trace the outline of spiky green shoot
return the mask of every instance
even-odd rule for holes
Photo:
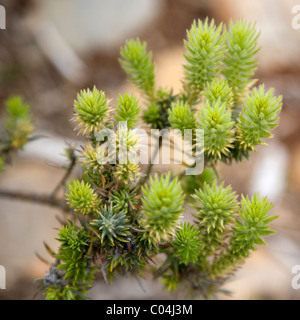
[[[77,128],[79,129],[78,135],[79,133],[86,134],[95,133],[99,130],[105,127],[109,119],[110,113],[110,109],[108,105],[108,99],[106,99],[103,91],[99,91],[95,86],[92,91],[89,89],[85,90],[81,90],[77,96],[77,100],[74,101],[74,111],[75,117],[72,119],[78,124]]]
[[[168,241],[174,233],[176,228],[178,227],[181,216],[184,197],[180,184],[176,178],[171,181],[170,173],[165,177],[158,178],[156,174],[154,178],[150,177],[150,187],[146,185],[142,187],[143,199],[142,197],[143,207],[142,213],[143,217],[141,224],[149,234],[149,238],[151,238],[155,244],[164,241]]]
[[[204,91],[204,95],[206,99],[209,103],[210,105],[214,105],[219,99],[221,104],[225,103],[226,107],[226,108],[230,108],[232,106],[233,102],[233,96],[231,88],[229,86],[227,81],[223,79],[214,79],[213,81],[207,84]]]
[[[155,102],[150,103],[147,108],[143,113],[143,119],[146,123],[151,125],[152,128],[157,129],[162,129],[166,128],[170,126],[168,119],[169,115],[169,111],[172,105],[176,100],[176,97],[171,90],[167,90],[160,88],[156,91]]]
[[[91,213],[97,209],[97,205],[100,203],[100,199],[94,191],[89,183],[85,183],[84,181],[73,180],[68,186],[69,192],[66,194],[69,205],[73,208],[76,213],[80,213],[86,215]]]
[[[236,220],[236,226],[234,229],[234,234],[231,241],[232,251],[246,257],[249,255],[250,250],[255,250],[257,245],[266,245],[262,238],[264,236],[274,233],[270,228],[269,224],[279,216],[268,216],[269,211],[273,208],[273,205],[268,201],[266,197],[262,199],[259,198],[258,194],[255,194],[250,201],[247,195],[246,199],[242,194],[241,206],[239,210],[239,215],[242,221]]]
[[[194,207],[198,210],[194,215],[197,220],[202,236],[202,241],[204,245],[203,252],[207,255],[213,253],[217,247],[221,245],[225,235],[228,230],[228,227],[234,224],[238,205],[235,193],[231,191],[231,187],[224,188],[224,183],[218,186],[216,181],[211,185],[204,183],[203,189],[196,190],[192,196],[196,201]]]
[[[240,146],[244,151],[250,150],[255,152],[255,146],[263,143],[262,139],[271,137],[273,135],[269,132],[278,125],[278,116],[281,110],[282,104],[282,96],[277,97],[273,96],[274,90],[272,89],[265,93],[263,84],[258,89],[254,88],[251,94],[247,96],[240,113],[237,129],[237,139]]]
[[[24,102],[22,98],[18,96],[15,96],[10,98],[5,101],[5,106],[4,125],[6,130],[7,130],[10,147],[13,149],[21,149],[28,141],[29,136],[33,132],[34,128],[32,122],[32,117],[29,112],[29,105]]]
[[[184,132],[184,129],[194,129],[195,127],[195,118],[194,113],[191,109],[189,105],[186,103],[180,102],[175,103],[177,104],[173,104],[172,108],[168,110],[169,114],[168,120],[173,130],[174,129],[178,129],[182,132]]]
[[[129,76],[129,80],[140,89],[151,99],[154,97],[154,64],[152,61],[152,52],[147,52],[146,47],[146,42],[141,42],[138,38],[126,41],[125,45],[121,49],[120,51],[122,59],[118,59],[123,69]]]
[[[117,180],[118,180],[126,185],[132,186],[137,184],[138,180],[141,176],[139,164],[128,162],[125,164],[118,164],[116,167],[115,175]]]
[[[116,191],[112,193],[111,198],[111,202],[113,206],[114,211],[125,211],[126,214],[128,214],[132,211],[136,209],[137,204],[137,200],[136,196],[138,196],[134,193],[130,193],[125,189],[126,190],[121,190],[118,192]]]
[[[114,246],[119,242],[127,242],[126,237],[129,233],[129,227],[126,215],[127,214],[123,211],[114,212],[112,206],[104,206],[102,209],[96,212],[96,218],[90,222],[91,227],[96,231],[100,238],[102,244],[110,246]]]
[[[79,229],[75,224],[75,222],[71,223],[72,222],[69,222],[59,230],[58,236],[57,240],[61,242],[61,248],[64,249],[70,249],[76,251],[82,252],[88,244],[87,242],[88,240],[88,236],[85,232],[85,228]]]
[[[236,212],[237,204],[235,192],[231,192],[231,187],[224,188],[224,183],[218,186],[216,180],[215,181],[212,186],[211,186],[205,182],[203,189],[196,190],[194,195],[192,196],[200,205],[196,214],[194,215],[200,224],[205,227],[208,233],[212,232],[214,230],[217,232],[223,232],[227,225],[231,225],[234,221],[234,216]]]
[[[226,37],[226,43],[227,53],[224,61],[225,65],[225,68],[222,73],[228,81],[229,86],[232,88],[234,101],[236,108],[242,101],[244,96],[255,81],[252,79],[257,67],[257,61],[255,57],[256,53],[260,50],[257,47],[257,41],[259,34],[256,29],[255,23],[248,23],[243,20],[237,20],[236,22],[230,21],[229,27],[229,31],[225,33]]]
[[[241,205],[239,209],[239,218],[236,218],[235,225],[233,229],[233,234],[231,237],[229,245],[218,258],[216,258],[211,268],[212,274],[219,275],[223,273],[230,272],[239,264],[243,263],[245,259],[249,256],[252,250],[256,250],[258,245],[265,245],[263,238],[264,237],[274,233],[274,231],[270,229],[270,223],[275,220],[278,216],[270,216],[269,213],[273,206],[267,199],[267,197],[260,199],[257,193],[251,199],[250,201],[247,195],[247,197],[242,196]]]
[[[87,170],[92,169],[93,172],[95,172],[101,169],[101,163],[97,160],[99,159],[99,155],[97,151],[100,147],[101,146],[97,145],[94,147],[91,142],[87,142],[84,146],[81,152],[81,155],[79,161]]]
[[[190,263],[195,263],[198,261],[201,250],[201,245],[200,232],[198,228],[189,224],[191,223],[184,223],[184,225],[176,232],[174,241],[171,242],[174,248],[174,255],[179,258],[179,263],[189,264]]]
[[[138,104],[138,100],[133,95],[129,96],[127,93],[123,96],[120,95],[117,104],[115,118],[118,121],[127,121],[127,128],[132,129],[135,125],[138,119],[139,111],[140,113],[140,108]]]
[[[230,149],[234,140],[234,123],[231,119],[231,110],[226,108],[226,104],[218,100],[215,104],[211,104],[207,101],[205,105],[198,114],[197,129],[204,129],[204,146],[205,158],[208,160],[216,160],[221,158],[230,154]]]
[[[65,250],[61,250],[58,256],[61,262],[61,263],[56,267],[65,271],[64,279],[68,279],[74,287],[80,288],[81,282],[86,283],[89,288],[90,284],[87,284],[93,276],[90,272],[89,267],[90,260],[83,256],[83,253],[75,251],[68,249]]]
[[[193,99],[193,97],[197,98],[208,82],[212,81],[217,75],[221,69],[222,62],[225,51],[224,39],[221,33],[223,27],[221,23],[217,28],[213,20],[209,23],[207,18],[203,23],[200,19],[196,22],[195,20],[190,29],[187,33],[187,40],[184,41],[187,52],[184,56],[187,62],[184,66],[185,82],[185,87]]]
[[[3,171],[4,167],[4,161],[3,157],[0,156],[0,173]]]

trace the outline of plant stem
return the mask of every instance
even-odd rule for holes
[[[141,189],[142,185],[146,182],[149,177],[152,170],[153,164],[152,160],[156,158],[157,154],[159,154],[159,152],[162,146],[162,142],[159,140],[158,139],[158,144],[156,146],[153,156],[150,157],[150,163],[148,165],[145,175],[141,180],[135,190],[135,192],[137,192]]]
[[[18,200],[31,202],[39,204],[46,205],[53,207],[59,208],[65,212],[70,212],[70,208],[69,207],[64,200],[55,198],[50,195],[39,195],[32,193],[26,193],[15,191],[10,191],[0,190],[0,197],[14,199]]]
[[[51,195],[52,198],[56,198],[55,197],[60,189],[61,187],[65,186],[65,184],[67,180],[71,174],[72,171],[75,166],[76,162],[76,158],[77,159],[75,155],[72,155],[70,163],[65,173],[65,174],[62,178],[58,185],[56,186]]]

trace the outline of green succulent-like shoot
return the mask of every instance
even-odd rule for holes
[[[229,108],[232,106],[233,102],[233,95],[232,90],[229,86],[227,81],[223,79],[214,79],[214,80],[206,85],[204,92],[203,92],[206,99],[206,101],[208,101],[210,105],[214,105],[219,99],[221,104],[225,103],[226,107]]]
[[[146,42],[141,42],[138,38],[126,41],[125,45],[121,48],[120,53],[122,58],[119,61],[123,69],[129,76],[129,80],[140,89],[151,99],[154,97],[154,64],[152,61],[152,52],[147,52],[146,47],[147,46]]]
[[[137,121],[138,121],[138,117],[140,110],[140,108],[138,104],[138,100],[133,95],[129,96],[127,93],[123,96],[120,95],[117,104],[115,118],[118,121],[127,121],[127,128],[130,129],[134,128]]]
[[[87,142],[82,149],[79,161],[87,170],[92,169],[93,173],[99,170],[101,170],[102,165],[99,161],[99,152],[101,152],[100,146],[99,145],[93,146],[91,142]]]
[[[227,225],[231,225],[234,221],[234,217],[237,206],[236,196],[234,192],[231,192],[231,187],[224,188],[224,182],[218,187],[216,180],[212,186],[205,183],[203,189],[196,190],[193,196],[195,200],[199,202],[201,206],[199,207],[197,212],[195,216],[202,227],[203,225],[209,234],[213,229],[217,232],[223,232]]]
[[[259,198],[258,194],[255,194],[250,201],[247,195],[247,197],[242,196],[241,206],[239,210],[239,215],[242,221],[236,220],[236,226],[234,229],[234,234],[231,240],[232,251],[246,257],[249,255],[250,250],[255,250],[257,245],[265,245],[265,243],[261,237],[274,233],[270,228],[269,224],[279,216],[268,216],[269,211],[273,208],[273,205],[268,201],[266,197],[262,199]]]
[[[238,206],[235,193],[231,191],[231,187],[224,188],[224,183],[218,186],[216,180],[211,186],[205,182],[203,189],[196,190],[192,196],[196,201],[194,207],[198,210],[194,215],[198,222],[200,230],[202,233],[202,241],[204,245],[203,251],[210,254],[214,252],[215,248],[222,244],[225,235],[228,230],[228,227],[234,224]]]
[[[116,167],[115,176],[116,174],[116,179],[125,184],[125,185],[129,185],[132,186],[136,184],[141,175],[139,165],[135,163],[128,162],[127,164],[118,164]]]
[[[190,263],[195,263],[198,261],[201,250],[201,243],[200,232],[198,228],[189,224],[191,223],[185,223],[181,228],[177,230],[174,241],[171,242],[175,250],[174,255],[179,259],[179,263],[189,264]]]
[[[257,41],[259,34],[256,29],[255,23],[248,23],[243,20],[237,20],[236,22],[230,21],[229,29],[226,33],[226,43],[227,53],[224,61],[225,65],[225,68],[222,73],[228,81],[229,86],[232,88],[234,98],[235,106],[237,106],[241,103],[244,96],[249,88],[255,81],[251,78],[255,73],[257,66],[257,61],[255,57],[256,53],[260,50],[257,47]]]
[[[160,109],[159,105],[155,103],[151,103],[150,105],[149,103],[147,110],[144,111],[143,116],[144,121],[148,124],[149,124],[155,129],[163,128],[164,124],[164,123],[161,118]]]
[[[180,280],[177,274],[172,273],[170,274],[164,274],[163,277],[162,282],[164,285],[164,287],[166,290],[176,292],[178,290],[179,280]]]
[[[102,143],[104,144],[97,143],[93,145],[89,140],[83,147],[78,162],[81,163],[84,168],[89,172],[94,174],[101,173],[103,166],[107,164],[108,163],[114,163],[115,161],[116,154],[109,149],[109,147],[108,142]]]
[[[241,111],[239,117],[237,129],[237,140],[241,148],[245,151],[250,150],[255,151],[255,145],[263,144],[262,139],[272,137],[270,131],[278,125],[278,116],[282,106],[281,96],[277,97],[273,96],[274,90],[272,89],[265,93],[263,84],[258,89],[254,88],[251,94],[247,96],[244,103]]]
[[[147,146],[143,142],[143,135],[138,133],[137,129],[129,129],[121,126],[117,131],[115,137],[117,155],[118,163],[123,164],[128,164],[128,169],[130,166],[130,172],[135,167],[135,170],[139,170],[139,166],[137,165],[140,159],[140,152]],[[135,166],[132,164],[136,164]]]
[[[198,129],[204,129],[204,139],[205,143],[204,146],[205,158],[208,160],[213,160],[220,159],[229,155],[234,139],[234,123],[231,118],[231,110],[227,108],[225,103],[222,104],[220,100],[212,104],[207,101],[205,105],[198,114],[198,120],[196,125]]]
[[[167,110],[169,111],[169,117],[168,119],[170,124],[173,129],[178,129],[182,132],[184,132],[184,129],[194,129],[196,125],[195,122],[195,118],[194,113],[191,109],[189,105],[186,103],[181,102],[177,102],[177,103],[173,105],[171,109]]]
[[[13,149],[21,149],[28,141],[30,135],[33,131],[34,127],[32,123],[32,117],[29,112],[29,105],[24,102],[22,98],[18,96],[14,96],[6,100],[5,105],[6,109],[5,107],[4,126],[7,131],[10,147]]]
[[[138,204],[135,193],[130,193],[126,190],[122,190],[118,191],[114,191],[111,196],[111,202],[113,206],[113,208],[115,212],[119,211],[123,211],[127,214],[136,209],[137,204]]]
[[[110,246],[114,246],[116,243],[116,241],[123,242],[127,242],[126,236],[129,234],[129,227],[126,215],[127,214],[123,211],[114,212],[112,206],[105,206],[95,213],[97,218],[90,222],[91,227],[99,234],[102,244]]]
[[[61,248],[67,248],[76,251],[82,252],[88,244],[87,242],[88,240],[88,235],[86,234],[84,229],[79,229],[75,224],[75,222],[71,223],[72,222],[69,222],[59,230],[58,236],[57,240],[61,242]]]
[[[155,102],[150,103],[147,108],[143,113],[143,120],[153,128],[156,129],[161,129],[166,128],[170,126],[168,119],[169,115],[169,110],[176,99],[176,96],[173,95],[172,90],[165,90],[160,87],[156,93]]]
[[[74,112],[75,116],[73,119],[78,125],[79,133],[86,134],[95,133],[99,130],[105,127],[109,119],[110,115],[110,108],[108,105],[108,100],[105,96],[104,92],[99,90],[94,86],[92,91],[89,89],[85,90],[81,90],[77,96],[77,100],[74,101]]]
[[[61,250],[58,256],[61,262],[56,268],[62,269],[66,272],[64,278],[69,280],[73,286],[80,287],[80,282],[89,282],[92,276],[89,271],[89,260],[83,256],[81,252],[76,251],[67,249],[68,250]]]
[[[102,166],[98,163],[97,148],[99,146],[94,147],[91,143],[92,142],[87,142],[85,146],[83,148],[81,152],[81,155],[79,159],[79,162],[83,164],[83,165],[86,169],[90,169],[90,167],[93,171],[94,172],[100,169],[101,167]]]
[[[89,246],[89,237],[85,228],[79,229],[74,222],[69,222],[59,230],[58,236],[57,240],[61,242],[58,254],[54,256],[57,258],[57,265],[52,265],[49,276],[45,282],[50,281],[50,285],[47,289],[46,295],[46,299],[73,300],[86,299],[87,290],[90,289],[92,281],[94,280],[94,269],[91,264],[91,260],[87,255],[87,250]]]
[[[182,184],[183,189],[188,198],[186,200],[194,202],[194,198],[192,196],[196,189],[199,190],[197,189],[203,188],[205,182],[210,185],[212,185],[217,178],[216,173],[213,168],[209,167],[206,167],[200,175],[187,175],[183,177]]]
[[[86,215],[91,213],[96,209],[100,202],[100,199],[94,191],[90,184],[83,181],[73,180],[68,186],[69,191],[67,194],[67,198],[69,205],[73,208],[76,213],[80,213]]]
[[[0,174],[4,169],[4,161],[3,157],[0,156]]]
[[[116,134],[116,147],[120,150],[125,150],[129,152],[132,148],[132,150],[136,150],[138,148],[140,141],[141,137],[138,135],[136,130],[134,129],[129,129],[126,127],[121,126],[117,131]]]
[[[176,178],[171,180],[169,172],[166,177],[162,176],[159,179],[156,174],[154,178],[150,177],[150,186],[146,185],[142,187],[143,199],[142,197],[143,208],[142,212],[143,216],[141,224],[149,234],[149,238],[153,240],[154,243],[159,243],[163,241],[168,241],[173,234],[174,236],[175,229],[178,227],[181,216],[184,197],[180,184]]]
[[[57,285],[52,286],[54,287],[49,287],[47,290],[45,299],[48,300],[75,300],[79,298],[74,292],[78,288],[74,287],[71,287],[69,286],[59,289]]]
[[[218,275],[230,271],[239,264],[243,263],[245,259],[249,256],[252,250],[256,250],[258,245],[266,245],[262,238],[275,232],[270,229],[270,223],[275,220],[278,216],[270,216],[269,213],[273,206],[266,198],[260,199],[257,193],[251,198],[251,200],[247,197],[242,196],[241,205],[239,209],[239,218],[236,218],[235,225],[233,229],[233,234],[230,240],[229,246],[227,248],[214,262],[211,269],[213,274]]]
[[[224,38],[221,33],[223,27],[221,23],[217,28],[213,20],[209,23],[207,18],[203,23],[200,19],[196,22],[195,20],[190,29],[187,33],[187,40],[184,41],[187,52],[184,56],[187,62],[184,66],[185,80],[185,86],[192,97],[197,98],[208,82],[211,82],[218,74],[220,72],[225,51]]]

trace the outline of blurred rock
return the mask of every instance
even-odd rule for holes
[[[151,23],[159,13],[164,3],[162,0],[129,0],[125,1],[121,0],[107,1],[90,0],[87,2],[79,0],[64,0],[56,1],[45,0],[36,2],[41,19],[54,25],[65,41],[79,53],[84,53],[97,50],[105,50],[115,46],[119,47],[123,43],[123,39],[141,32],[141,30]]]
[[[219,296],[223,299],[243,300],[254,299],[289,299],[295,293],[291,286],[292,275],[286,266],[281,263],[264,248],[260,248],[257,252],[252,253],[251,255],[236,273],[234,277],[224,284],[223,288],[231,292],[230,296]]]
[[[299,143],[294,146],[293,151],[291,155],[291,165],[289,169],[289,174],[290,186],[299,193],[300,193],[300,148],[300,143]]]
[[[79,146],[82,141],[78,140],[65,139],[61,137],[54,135],[49,132],[41,131],[35,132],[35,136],[38,136],[39,138],[30,142],[25,146],[23,151],[19,152],[19,157],[23,159],[32,160],[33,159],[37,160],[41,160],[51,165],[58,166],[66,166],[69,160],[66,156],[65,152],[68,147],[79,148]]]
[[[275,140],[270,143],[266,148],[262,148],[257,158],[249,185],[249,192],[251,196],[257,192],[258,192],[261,197],[267,196],[270,201],[277,204],[281,201],[285,191],[287,183],[287,171],[289,156],[287,149],[284,145],[280,143]]]
[[[62,211],[45,206],[15,200],[0,198],[0,260],[0,264],[5,266],[7,274],[7,287],[6,291],[1,293],[2,295],[9,294],[11,290],[25,274],[29,282],[44,276],[48,267],[39,260],[35,255],[35,251],[51,262],[51,258],[43,246],[43,241],[47,242],[54,250],[58,244],[55,238],[59,224],[55,216],[60,215]],[[1,174],[0,181],[0,187],[2,190],[17,191],[21,191],[25,193],[33,192],[37,194],[47,194],[51,192],[62,177],[63,171],[52,167],[41,162],[23,161],[18,160],[12,167],[7,166],[5,171]]]
[[[139,278],[140,285],[136,279],[130,276],[126,276],[124,277],[120,277],[114,280],[111,284],[107,284],[103,281],[98,281],[89,293],[89,297],[95,300],[136,300],[146,300],[173,299],[177,296],[168,292],[163,291],[163,285],[159,281],[151,280],[151,275],[147,278]]]
[[[214,10],[215,16],[224,21],[231,19],[235,20],[239,18],[245,18],[248,22],[256,21],[257,27],[261,32],[259,39],[259,45],[262,47],[258,55],[260,64],[259,65],[260,72],[267,73],[282,70],[286,68],[293,68],[300,65],[300,45],[300,30],[295,30],[292,25],[292,19],[296,16],[292,12],[292,8],[300,2],[296,0],[285,1],[279,0],[263,0],[259,1],[243,0],[244,1],[236,0],[211,0]]]

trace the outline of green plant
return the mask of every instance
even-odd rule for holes
[[[74,156],[74,150],[69,149],[70,169],[77,163],[82,167],[82,175],[68,183],[66,198],[70,220],[60,229],[58,239],[61,243],[57,254],[47,249],[55,259],[47,276],[41,282],[47,299],[78,299],[86,296],[99,270],[106,281],[112,281],[113,277],[129,273],[136,277],[142,275],[145,269],[153,271],[154,276],[163,282],[166,289],[184,292],[190,297],[210,297],[220,289],[227,276],[242,263],[258,245],[265,244],[263,237],[271,234],[270,223],[277,217],[269,215],[272,206],[266,198],[262,199],[257,194],[251,199],[242,195],[239,203],[239,197],[230,187],[219,181],[216,166],[219,161],[229,164],[249,158],[257,145],[265,144],[264,139],[271,137],[271,130],[278,125],[278,116],[282,106],[281,97],[275,97],[273,90],[265,91],[264,85],[252,88],[255,82],[252,78],[257,66],[256,58],[258,33],[254,25],[241,20],[229,23],[228,31],[222,23],[218,27],[207,19],[195,21],[187,33],[185,57],[183,87],[181,92],[175,94],[172,89],[155,88],[155,66],[146,44],[138,39],[129,39],[121,49],[120,63],[132,83],[141,90],[145,99],[146,109],[142,112],[138,100],[131,94],[120,95],[115,107],[97,87],[81,91],[74,103],[74,121],[77,125],[78,133],[87,139],[79,155]],[[150,163],[144,175],[135,159],[135,152],[142,143],[142,137],[135,128],[136,122],[141,118],[153,129],[176,129],[183,133],[186,128],[192,130],[192,151],[196,150],[199,129],[204,131],[204,146],[200,149],[204,156],[204,171],[199,175],[171,174],[150,176],[154,166]],[[184,223],[186,206],[194,208],[194,223]],[[161,253],[165,258],[155,266],[150,263]],[[120,125],[120,121],[128,123],[125,128]],[[158,150],[163,145],[158,142]]]
[[[34,129],[32,118],[29,111],[29,105],[25,103],[21,97],[17,96],[13,96],[5,101],[5,109],[3,119],[3,123],[4,129],[0,136],[0,171],[2,170],[5,163],[10,161],[11,158],[16,151],[23,148],[25,144],[34,138],[31,135]]]

